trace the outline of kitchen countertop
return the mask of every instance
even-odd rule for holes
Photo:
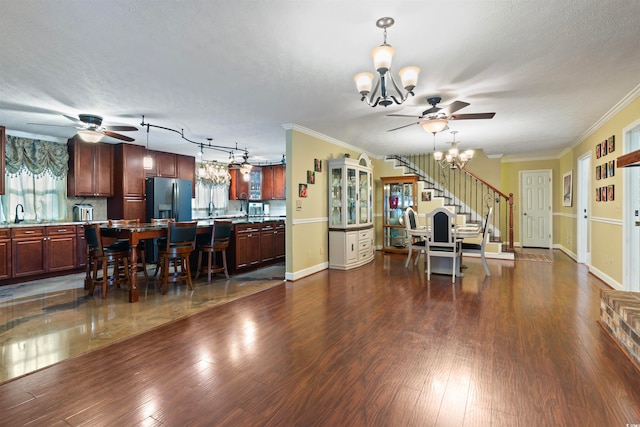
[[[198,218],[197,220],[200,224],[209,225],[216,220],[230,220],[234,224],[256,223],[275,222],[286,221],[286,216],[266,216],[236,217],[238,216],[230,217],[218,216],[220,217],[204,218]],[[81,225],[86,223],[86,221],[48,221],[36,222],[24,221],[26,222],[14,223],[0,223],[0,228],[19,228],[30,227],[53,226]],[[94,223],[106,224],[108,221],[91,221]]]
[[[26,222],[14,223],[12,222],[8,223],[0,223],[0,228],[19,228],[30,227],[53,226],[80,225],[85,224],[87,221],[44,221],[38,222],[24,221]],[[107,223],[107,221],[93,221],[96,223]]]

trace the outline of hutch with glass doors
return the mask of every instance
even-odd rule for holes
[[[329,268],[345,270],[360,266],[372,261],[374,257],[373,231],[373,193],[372,189],[373,183],[371,162],[365,154],[361,154],[356,160],[348,157],[328,160],[329,182]]]
[[[407,234],[404,222],[404,213],[407,208],[412,207],[417,212],[417,176],[412,175],[410,176],[384,177],[380,178],[383,186],[383,203],[382,207],[383,221],[383,251],[388,252],[407,252]]]

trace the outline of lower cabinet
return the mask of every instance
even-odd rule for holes
[[[258,223],[235,224],[230,246],[228,250],[228,254],[230,270],[235,273],[258,268],[271,264],[284,261],[285,230],[284,222],[277,222]]]
[[[12,277],[22,277],[60,271],[69,270],[76,268],[76,228],[73,224],[68,226],[27,227],[21,228],[15,228],[11,230],[11,245]]]
[[[76,227],[76,245],[77,249],[76,254],[76,267],[80,268],[82,267],[86,267],[87,257],[87,249],[86,240],[84,232],[84,228],[81,224]]]
[[[11,243],[10,228],[0,230],[0,280],[9,279],[11,276]]]
[[[329,268],[345,270],[357,267],[373,261],[374,257],[373,246],[373,227],[370,226],[366,228],[350,230],[329,230]]]

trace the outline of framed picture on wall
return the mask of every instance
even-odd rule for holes
[[[315,182],[315,172],[313,171],[308,170],[307,173],[307,184],[314,184]]]
[[[601,178],[601,166],[599,165],[597,166],[596,167],[596,180],[600,180]]]
[[[601,187],[601,201],[606,202],[607,200],[607,186],[603,186],[605,187]]]
[[[563,206],[572,206],[572,170],[563,175]]]
[[[307,184],[300,183],[299,186],[299,197],[302,198],[306,198],[308,194],[307,185]]]
[[[610,201],[614,201],[614,185],[612,184],[613,185],[609,185],[607,190],[608,196],[608,200]]]
[[[606,156],[608,153],[608,143],[605,139],[605,141],[601,143],[601,146],[602,156]]]
[[[595,198],[596,202],[600,202],[601,200],[601,190],[598,186],[598,188],[596,188],[596,193]]]
[[[604,165],[603,163],[601,170],[602,168],[602,179],[606,179],[608,176],[608,165],[606,162]]]
[[[433,199],[433,190],[431,189],[427,189],[422,192],[422,201],[427,202],[432,201]]]
[[[322,172],[322,160],[318,159],[314,159],[314,171],[317,172]]]
[[[608,140],[608,151],[609,153],[613,153],[615,150],[615,136],[611,136]]]
[[[615,160],[611,160],[608,164],[608,176],[613,177],[615,174]]]
[[[601,151],[601,144],[597,144],[596,147],[596,158],[600,158],[602,154]]]

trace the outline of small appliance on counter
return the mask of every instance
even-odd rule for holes
[[[248,214],[250,216],[263,216],[263,204],[259,202],[251,202],[249,203]]]
[[[93,221],[93,206],[90,204],[75,204],[73,207],[73,221],[78,222]]]

